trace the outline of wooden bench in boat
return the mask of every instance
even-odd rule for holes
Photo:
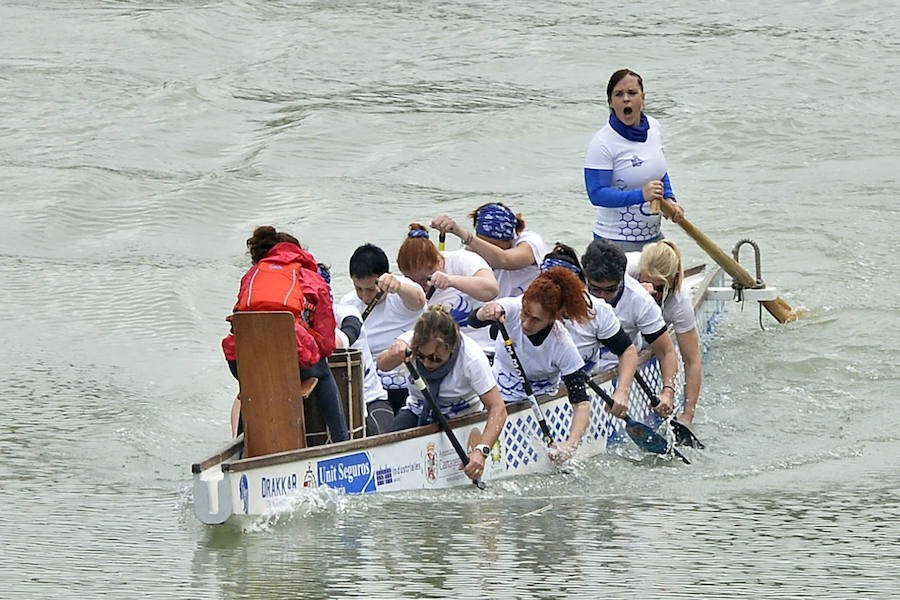
[[[293,316],[291,312],[261,311],[235,312],[232,317],[240,379],[241,416],[245,443],[244,457],[248,458],[325,444],[329,440],[324,422],[310,397],[315,393],[317,378],[300,379]],[[354,439],[364,436],[365,409],[363,405],[362,369],[360,351],[351,349],[339,349],[329,360],[329,365],[335,377],[342,400],[345,418],[349,417],[348,427]]]

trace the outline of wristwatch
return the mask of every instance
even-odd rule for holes
[[[478,451],[486,457],[490,456],[491,452],[491,447],[485,444],[478,444],[473,449]]]

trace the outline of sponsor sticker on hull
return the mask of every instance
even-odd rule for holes
[[[336,458],[318,461],[317,465],[318,481],[319,485],[326,485],[333,488],[342,489],[349,494],[359,494],[375,492],[376,488],[375,474],[368,453],[360,452]]]

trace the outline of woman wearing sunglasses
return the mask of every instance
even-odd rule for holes
[[[476,478],[482,476],[485,459],[490,453],[490,449],[499,437],[507,413],[487,357],[476,342],[462,332],[445,305],[432,305],[417,320],[412,331],[404,333],[379,355],[376,366],[383,371],[392,370],[408,360],[414,360],[419,372],[442,413],[449,419],[467,415],[487,409],[488,416],[480,442],[469,454],[470,461],[464,470],[469,477]],[[391,426],[391,431],[398,431],[435,421],[426,408],[424,394],[408,380],[409,396],[405,407],[398,412]]]
[[[521,364],[535,395],[555,394],[561,382],[565,383],[574,412],[569,438],[564,442],[557,444],[553,459],[562,462],[567,460],[576,450],[589,423],[590,404],[586,389],[587,376],[583,370],[584,362],[572,338],[561,320],[568,319],[583,323],[590,320],[590,307],[582,283],[571,271],[561,267],[554,267],[542,273],[531,283],[522,296],[503,298],[488,303],[478,309],[470,321],[473,326],[484,327],[497,320],[504,323]],[[523,383],[505,348],[502,336],[496,338],[495,358],[493,369],[505,403],[516,402],[527,398]]]
[[[602,299],[612,306],[623,328],[639,352],[649,345],[658,361],[663,384],[659,397],[660,402],[653,410],[666,419],[674,409],[675,382],[678,370],[677,355],[659,306],[637,280],[627,273],[627,258],[622,250],[608,241],[596,239],[590,243],[582,256],[581,261],[589,294]],[[605,370],[616,366],[616,358],[603,349],[598,360],[598,370]]]
[[[702,364],[694,311],[691,304],[690,295],[683,284],[684,276],[680,253],[676,244],[669,239],[646,245],[636,261],[629,258],[628,268],[629,274],[635,276],[661,307],[663,318],[667,326],[672,326],[675,333],[684,366],[685,377],[684,396],[684,409],[678,420],[687,425],[691,424],[694,417],[702,380]]]

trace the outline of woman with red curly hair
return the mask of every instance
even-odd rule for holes
[[[522,296],[503,298],[488,303],[479,308],[470,319],[472,327],[485,327],[493,321],[504,322],[521,364],[536,395],[555,394],[561,381],[565,383],[574,414],[570,434],[566,441],[557,444],[556,460],[561,462],[569,458],[577,448],[589,422],[590,404],[586,389],[587,376],[582,369],[584,362],[571,336],[561,321],[566,318],[578,322],[587,322],[591,318],[589,302],[582,283],[572,272],[563,267],[554,267],[540,274],[528,287]],[[504,340],[499,335],[496,341],[493,370],[503,398],[508,403],[527,399],[522,381],[504,348]]]

